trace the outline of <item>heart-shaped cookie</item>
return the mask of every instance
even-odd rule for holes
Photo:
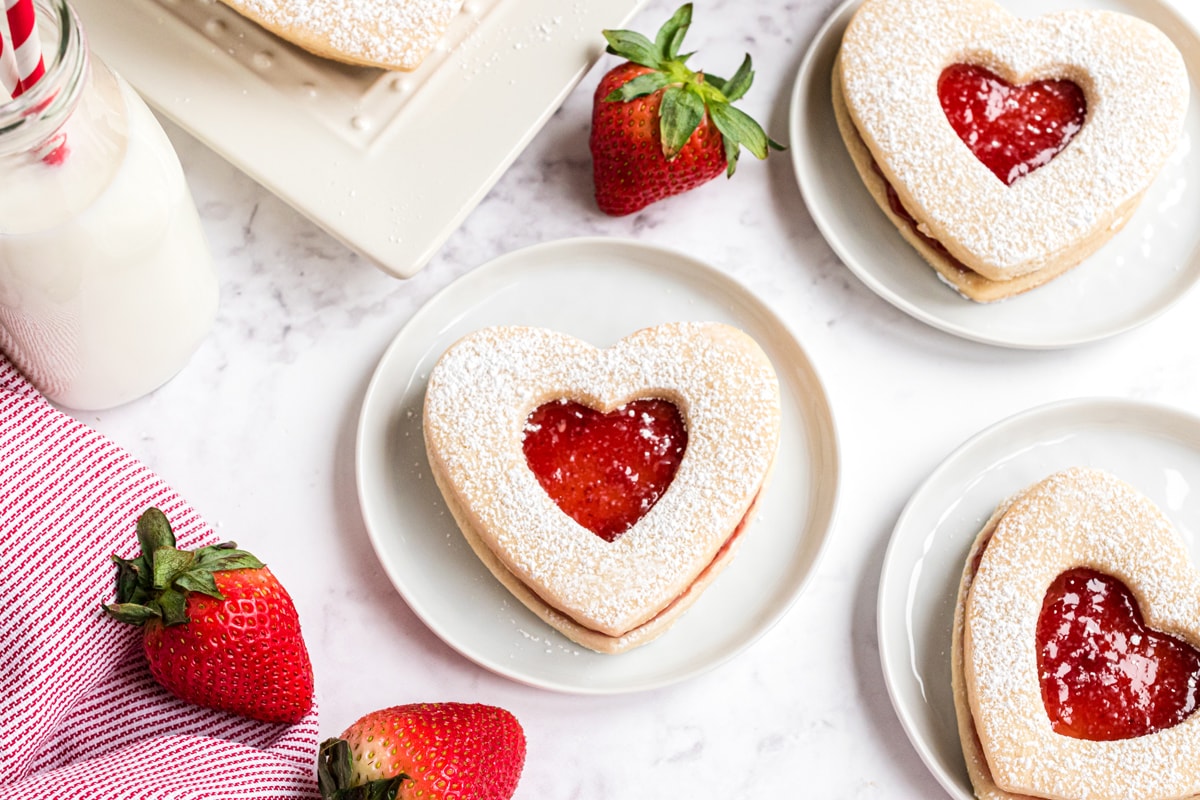
[[[604,350],[555,331],[522,327],[487,328],[468,335],[447,350],[430,374],[424,409],[424,435],[433,475],[467,540],[488,568],[529,608],[573,640],[602,652],[618,652],[646,642],[663,632],[696,598],[731,558],[771,470],[779,441],[780,393],[774,370],[758,344],[740,330],[716,323],[672,323],[638,331]],[[524,447],[534,412],[558,400],[579,403],[603,415],[648,399],[662,400],[677,409],[687,434],[683,454],[662,492],[609,541],[576,521],[538,480]]]
[[[357,0],[351,3],[340,0],[222,0],[225,4],[282,38],[319,56],[357,65],[390,69],[413,70],[427,56],[461,8],[464,0]]]
[[[1031,288],[1080,263],[1125,223],[1179,140],[1190,89],[1182,56],[1166,36],[1151,25],[1128,15],[1096,10],[1065,11],[1027,20],[1015,17],[990,0],[865,0],[846,30],[834,70],[834,102],[842,134],[866,185],[903,234],[949,282],[972,299],[994,300]],[[937,88],[947,70],[958,65],[979,66],[1014,87],[1054,79],[1077,85],[1086,99],[1086,119],[1064,148],[1008,185],[977,157],[949,121]],[[888,199],[889,188],[904,213],[895,213]]]
[[[953,683],[961,738],[972,781],[980,798],[1038,797],[1082,800],[1180,798],[1200,794],[1200,719],[1185,696],[1177,706],[1169,699],[1148,700],[1180,665],[1168,663],[1200,646],[1200,571],[1192,565],[1181,536],[1150,501],[1110,473],[1077,467],[1050,476],[1002,506],[980,533],[965,566],[955,623]],[[1128,590],[1135,610],[1155,637],[1171,638],[1171,652],[1157,654],[1136,631],[1123,634],[1115,606],[1122,602],[1118,588]],[[1100,725],[1063,712],[1064,704],[1086,712],[1089,692],[1109,706],[1096,712]],[[1160,723],[1146,728],[1133,716],[1153,713]],[[1122,711],[1121,691],[1138,696]],[[1074,658],[1064,657],[1063,648],[1079,648]],[[1111,663],[1097,671],[1094,656]],[[1088,603],[1105,610],[1103,614],[1087,612]]]

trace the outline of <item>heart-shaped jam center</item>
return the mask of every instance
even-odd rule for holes
[[[606,414],[572,401],[562,400],[543,404],[531,413],[525,425],[523,444],[526,461],[543,488],[562,510],[580,524],[610,543],[631,527],[652,508],[672,482],[687,445],[687,434],[683,419],[673,403],[658,399],[634,400]]]
[[[943,70],[938,82],[939,99],[951,126],[976,157],[1007,185],[1048,163],[1063,150],[1083,125],[1087,109],[1083,90],[1070,80],[1043,80],[1015,86],[982,67],[965,64],[954,64]]]
[[[1132,593],[1119,580],[1084,567],[1066,571],[1052,583],[1045,597],[1037,628],[1038,665],[1044,704],[1055,732],[1075,738],[1099,741],[1134,738],[1177,725],[1196,709],[1200,679],[1200,653],[1179,639],[1147,629]]]

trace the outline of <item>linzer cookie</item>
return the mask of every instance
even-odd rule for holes
[[[1190,87],[1182,56],[1167,37],[1152,25],[1127,15],[1099,10],[1064,11],[1030,19],[1017,18],[990,0],[865,0],[847,27],[834,68],[832,94],[839,129],[861,177],[882,210],[943,279],[965,296],[986,303],[1029,290],[1071,269],[1100,247],[1127,222],[1180,138]]]
[[[319,56],[357,65],[393,69],[411,70],[417,68],[432,49],[461,8],[463,0],[221,0],[232,8],[277,35]]]
[[[744,535],[774,463],[780,435],[780,390],[774,370],[758,344],[740,330],[716,323],[676,323],[640,330],[604,350],[555,331],[522,327],[487,328],[468,335],[448,349],[431,372],[424,408],[424,436],[433,475],[464,536],[489,570],[528,608],[572,640],[600,652],[616,653],[648,642],[665,631],[691,605],[732,558]]]
[[[1099,470],[1076,468],[1056,473],[1002,504],[981,531],[968,557],[959,590],[952,646],[952,684],[963,751],[976,795],[984,800],[1034,797],[1061,800],[1166,800],[1200,795],[1200,718],[1195,714],[1200,671],[1200,573],[1191,562],[1182,537],[1150,501],[1113,475]]]

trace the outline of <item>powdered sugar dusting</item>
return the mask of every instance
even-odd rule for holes
[[[236,10],[254,18],[278,34],[303,46],[354,62],[392,68],[415,69],[435,45],[453,17],[462,7],[463,0],[223,0]]]
[[[1080,243],[1107,233],[1149,185],[1180,139],[1190,86],[1182,57],[1166,35],[1141,20],[1108,11],[1067,11],[1023,21],[989,0],[866,0],[847,29],[840,56],[846,104],[862,136],[907,209],[960,260],[994,279],[1003,279],[1041,267],[1084,246]],[[972,63],[993,70],[1015,84],[1053,77],[1078,82],[1088,99],[1088,117],[1079,135],[1050,163],[1007,187],[973,156],[946,121],[935,89],[942,70],[952,63]]]
[[[1148,626],[1200,645],[1200,576],[1192,566],[1182,539],[1152,503],[1118,478],[1097,470],[1073,469],[1051,476],[1014,501],[1001,518],[979,564],[967,601],[964,656],[967,688],[976,725],[994,780],[1004,790],[1034,795],[1084,800],[1189,797],[1200,793],[1200,716],[1194,715],[1172,728],[1137,738],[1100,742],[1074,739],[1054,733],[1043,703],[1037,667],[1037,622],[1048,587],[1059,574],[1082,565],[1116,577],[1133,591]]]
[[[442,469],[461,506],[477,518],[477,531],[510,570],[544,600],[588,628],[616,637],[647,621],[682,592],[709,563],[746,512],[770,468],[778,445],[780,406],[778,381],[767,358],[748,336],[728,326],[704,323],[675,323],[639,331],[603,351],[566,335],[542,329],[508,327],[483,329],[463,338],[445,353],[430,376],[425,405],[425,436],[434,470]],[[636,398],[668,399],[678,407],[688,429],[688,445],[671,485],[649,512],[614,542],[606,542],[568,517],[541,488],[525,461],[521,440],[528,413],[544,402],[565,397],[605,411]]]

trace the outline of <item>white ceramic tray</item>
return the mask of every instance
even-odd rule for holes
[[[591,0],[569,3],[558,0],[468,0],[439,46],[417,70],[406,73],[351,67],[315,57],[277,38],[213,0],[73,0],[94,50],[162,112],[336,237],[396,277],[409,277],[423,267],[538,131],[604,49],[603,28],[623,27],[646,0]]]
[[[1117,399],[1080,399],[1040,407],[1003,421],[973,437],[943,461],[916,491],[897,521],[884,561],[878,597],[878,633],[882,666],[890,697],[902,724],[922,760],[949,793],[960,800],[975,800],[960,747],[950,682],[950,646],[957,587],[970,545],[996,506],[1007,497],[1063,468],[1081,466],[1105,469],[1124,480],[1155,503],[1181,532],[1195,560],[1200,554],[1200,418],[1178,410]]]
[[[1006,301],[984,305],[965,300],[947,286],[895,229],[863,185],[841,139],[832,111],[830,75],[842,34],[860,0],[848,0],[836,9],[815,37],[801,65],[793,91],[790,114],[791,151],[797,177],[811,215],[831,247],[860,280],[887,301],[925,323],[968,339],[1017,348],[1059,348],[1094,341],[1143,324],[1172,306],[1200,277],[1200,137],[1200,38],[1179,13],[1162,0],[1002,0],[1003,6],[1019,16],[1030,17],[1065,8],[1105,8],[1135,15],[1156,24],[1169,35],[1184,55],[1192,80],[1192,97],[1185,123],[1185,139],[1144,198],[1135,216],[1120,233],[1078,268],[1042,287]]]
[[[486,668],[527,684],[567,692],[602,694],[647,689],[682,680],[728,660],[755,641],[787,611],[810,577],[833,519],[838,480],[838,454],[833,420],[822,386],[804,352],[783,322],[742,286],[710,266],[681,254],[628,241],[578,239],[547,243],[509,254],[466,274],[434,298],[403,328],[380,362],[365,396],[357,437],[357,472],[360,503],[374,548],[391,579],[416,614],[448,644]],[[779,373],[783,398],[782,439],[772,481],[736,558],[696,603],[668,632],[650,644],[620,655],[600,655],[568,641],[516,601],[479,561],[458,530],[429,472],[421,426],[426,377],[447,346],[466,333],[488,325],[521,324],[556,329],[603,347],[642,327],[679,320],[711,320],[737,325],[759,341]]]

